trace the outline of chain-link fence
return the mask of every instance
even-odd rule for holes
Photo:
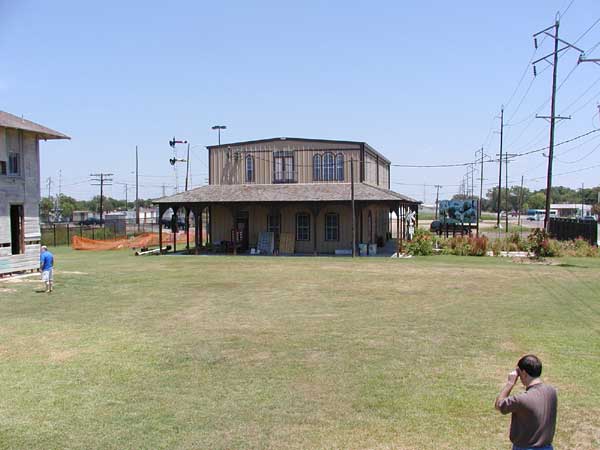
[[[150,222],[136,224],[135,220],[124,220],[107,222],[101,225],[87,225],[71,223],[63,223],[41,224],[41,241],[42,245],[52,246],[71,245],[73,236],[77,236],[95,240],[119,239],[141,233],[154,232],[158,233],[159,229],[159,224]]]

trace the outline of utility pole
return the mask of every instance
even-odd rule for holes
[[[351,157],[350,164],[351,192],[351,198],[352,220],[352,257],[354,258],[356,255],[356,218],[355,207],[354,184],[354,161]]]
[[[93,181],[92,186],[100,186],[100,201],[99,208],[100,218],[101,224],[103,219],[103,189],[105,185],[110,186],[113,180],[110,177],[114,175],[113,173],[98,173],[94,174],[91,174],[92,180]]]
[[[508,230],[508,221],[509,201],[509,195],[510,193],[508,181],[508,168],[509,158],[515,157],[517,155],[515,154],[510,154],[506,152],[505,155],[505,186],[506,190],[505,203],[505,222],[506,226],[505,231],[507,234]]]
[[[566,119],[566,117],[556,116],[556,88],[558,64],[558,53],[568,49],[573,48],[583,54],[582,50],[567,42],[559,38],[559,22],[558,17],[555,20],[555,24],[533,35],[535,48],[538,48],[537,37],[542,34],[551,37],[554,41],[554,51],[551,53],[533,62],[532,62],[534,74],[536,77],[536,64],[542,61],[553,65],[551,104],[551,111],[550,116],[535,116],[538,118],[548,119],[550,123],[550,136],[547,175],[547,180],[545,206],[544,228],[549,232],[552,179],[552,173],[554,149],[555,127],[556,119]],[[566,45],[559,50],[559,42]],[[553,61],[551,64],[547,59],[553,56]],[[554,34],[549,32],[554,28]]]
[[[475,195],[474,194],[474,179],[475,165],[473,164],[470,165],[471,171],[471,199],[473,200]]]
[[[582,183],[581,192],[581,218],[585,217],[584,216],[584,183]]]
[[[57,198],[57,211],[59,214],[61,210],[60,205],[60,201],[62,193],[62,169],[59,169],[59,186]]]
[[[435,220],[438,220],[438,214],[439,196],[439,191],[442,186],[440,185],[435,185],[436,190],[436,194],[435,211]]]
[[[135,206],[136,210],[136,219],[137,231],[139,232],[140,221],[140,217],[139,212],[140,212],[139,203],[139,174],[138,169],[139,171],[138,158],[138,147],[136,144],[136,198],[136,202]]]
[[[476,231],[478,237],[479,234],[479,224],[481,219],[482,205],[483,188],[484,160],[484,156],[488,156],[483,153],[483,147],[476,152],[476,158],[478,153],[481,153],[480,166],[480,189],[478,205],[477,212],[477,226]]]
[[[522,209],[524,196],[523,187],[524,176],[522,174],[521,179],[520,192],[519,201],[518,220],[518,225],[520,228],[521,224],[521,211]]]
[[[124,184],[125,192],[125,211],[129,210],[128,209],[128,184],[126,183]]]
[[[504,123],[503,119],[504,115],[504,110],[502,105],[501,111],[501,115],[500,140],[499,167],[499,174],[498,189],[497,193],[498,197],[497,202],[497,228],[500,228],[500,220],[501,198],[501,192],[502,170],[502,166],[503,144],[503,133]]]
[[[166,189],[166,187],[164,183],[163,182],[162,189],[162,196],[165,197],[166,195],[165,187]]]
[[[190,144],[188,141],[187,148],[186,168],[185,191],[187,192],[188,188],[189,171],[189,167],[190,159],[189,161],[190,155]]]

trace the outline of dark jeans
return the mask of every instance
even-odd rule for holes
[[[529,447],[523,448],[525,447],[519,447],[513,444],[512,449],[513,450],[553,450],[553,446],[552,445],[548,445],[543,447]]]

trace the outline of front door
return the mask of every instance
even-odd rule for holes
[[[235,227],[238,233],[237,237],[238,239],[238,246],[241,251],[247,251],[249,244],[249,237],[248,226],[249,222],[248,217],[238,217],[236,220],[236,225]]]
[[[24,216],[23,205],[10,205],[10,215],[11,237],[11,253],[14,255],[24,253]]]

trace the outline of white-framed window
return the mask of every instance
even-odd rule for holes
[[[336,213],[329,213],[325,215],[325,241],[339,241],[339,215]]]
[[[292,151],[276,151],[273,156],[274,183],[292,183],[296,182],[294,171],[294,155]]]
[[[21,155],[18,153],[11,152],[10,154],[9,152],[8,167],[8,175],[11,176],[19,176],[21,173]]]
[[[297,213],[296,216],[296,241],[310,241],[310,215],[307,213]]]
[[[322,158],[320,154],[315,154],[313,157],[313,181],[321,181],[322,179]]]
[[[334,155],[331,153],[325,153],[323,157],[323,181],[333,181],[335,178],[335,166]]]
[[[341,181],[345,180],[344,179],[344,155],[340,153],[336,155],[335,165],[336,163],[336,180]]]
[[[245,160],[246,164],[246,182],[251,183],[255,181],[254,178],[255,174],[254,161],[254,157],[251,155],[247,155]]]

